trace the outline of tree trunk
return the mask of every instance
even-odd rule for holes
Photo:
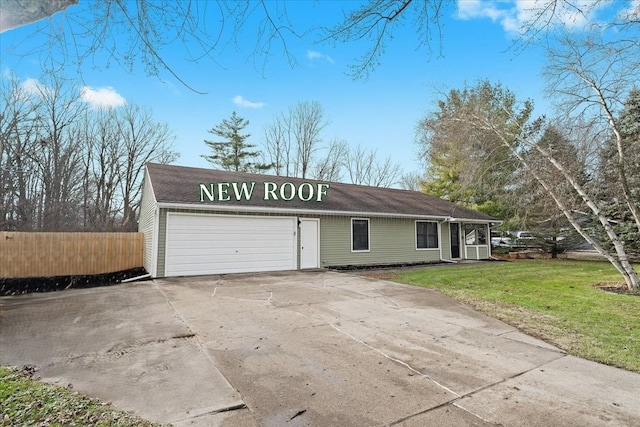
[[[547,182],[528,163],[522,155],[502,134],[499,130],[494,127],[490,121],[476,116],[475,119],[480,121],[480,126],[492,130],[504,145],[508,147],[514,155],[542,186],[553,199],[562,212],[577,232],[614,266],[622,275],[629,290],[635,290],[640,289],[640,280],[630,261],[622,243],[607,218],[596,204],[589,196],[575,178],[571,176],[568,172],[548,151],[536,144],[516,135],[519,142],[535,149],[558,170],[599,220],[615,249],[617,258],[612,255],[590,236],[585,231],[576,221],[568,208]]]

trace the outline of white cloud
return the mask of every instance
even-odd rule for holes
[[[23,91],[27,94],[37,96],[41,96],[48,91],[48,88],[40,83],[37,79],[29,78],[22,82],[20,86]]]
[[[549,21],[553,24],[560,24],[569,28],[578,28],[583,27],[595,20],[595,15],[599,8],[592,0],[579,0],[573,1],[569,4],[564,2],[558,3],[556,8],[548,7],[553,0],[513,0],[509,1],[487,0],[458,0],[457,18],[463,20],[479,19],[486,18],[500,24],[506,32],[515,35],[524,33],[530,25],[540,26],[547,25]]]
[[[6,80],[10,80],[13,79],[13,75],[10,69],[5,67],[2,71],[2,79]]]
[[[92,107],[95,108],[113,108],[125,105],[127,101],[112,87],[106,87],[95,89],[89,86],[84,86],[81,90],[81,99]]]
[[[266,105],[264,102],[253,102],[243,98],[242,96],[238,95],[232,98],[233,103],[238,106],[242,107],[253,108],[261,108]]]
[[[622,10],[619,15],[623,20],[632,21],[636,21],[640,19],[640,0],[630,0],[628,7]]]
[[[317,51],[311,50],[307,50],[307,55],[306,55],[309,60],[324,60],[330,64],[334,64],[335,63],[334,59],[330,56]]]

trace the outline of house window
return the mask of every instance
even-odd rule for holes
[[[351,220],[352,230],[352,251],[369,251],[369,219],[359,219],[355,218]]]
[[[483,224],[464,224],[464,237],[466,245],[487,245],[486,231],[487,227]]]
[[[436,249],[439,247],[438,242],[438,228],[436,222],[416,221],[416,249]]]

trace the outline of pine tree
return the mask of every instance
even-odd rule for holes
[[[630,210],[621,196],[622,189],[620,185],[618,155],[615,139],[611,138],[606,142],[600,153],[600,175],[598,181],[598,195],[602,202],[603,209],[610,217],[615,219],[613,226],[623,242],[627,252],[635,256],[640,256],[640,233],[632,218]],[[640,207],[640,89],[632,89],[629,94],[618,120],[618,125],[622,138],[625,171],[631,193],[632,202]],[[604,232],[600,227],[596,227],[597,234],[604,241]],[[608,250],[612,250],[610,246],[605,244]]]
[[[245,172],[260,172],[271,168],[271,165],[256,162],[255,159],[260,156],[261,152],[257,150],[252,151],[256,146],[247,142],[248,138],[252,135],[241,133],[249,124],[249,120],[239,117],[234,110],[230,118],[226,119],[208,131],[210,133],[222,139],[221,141],[215,141],[205,140],[206,145],[211,148],[213,154],[201,156],[213,165],[218,166],[225,170]]]
[[[505,111],[513,110],[514,98],[513,94],[499,85],[493,85],[487,81],[481,81],[474,87],[451,91],[446,101],[439,102],[437,110],[429,114],[419,122],[417,129],[418,145],[428,167],[422,189],[428,193],[499,218],[512,218],[514,204],[511,198],[512,180],[518,165],[508,147],[504,146],[495,136],[493,131],[477,127],[466,123],[458,118],[474,110],[489,112],[500,120],[499,127],[507,129],[518,125]],[[525,115],[527,119],[531,111],[526,111]]]

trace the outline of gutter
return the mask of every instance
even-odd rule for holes
[[[226,211],[242,213],[248,212],[253,213],[276,213],[292,215],[317,215],[340,216],[355,216],[404,218],[413,219],[423,219],[435,221],[447,221],[453,219],[450,217],[445,217],[437,215],[411,214],[376,212],[344,211],[335,211],[318,209],[288,208],[265,207],[261,206],[233,205],[221,205],[186,203],[158,202],[157,207],[164,209],[177,209],[228,212]],[[466,222],[483,223],[494,222],[487,220],[477,220],[467,219]]]
[[[504,221],[495,219],[494,220],[490,220],[484,219],[485,220],[477,219],[458,218],[452,217],[448,217],[444,220],[447,222],[470,223],[484,223],[488,224],[492,226],[495,225],[499,225],[503,224]]]

